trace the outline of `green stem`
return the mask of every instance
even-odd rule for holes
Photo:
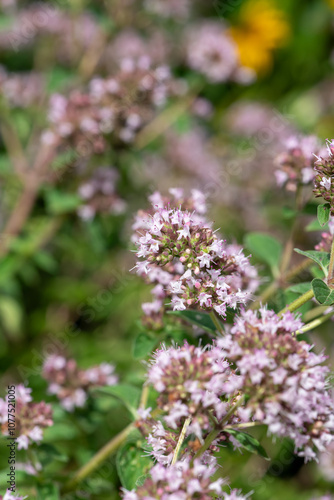
[[[328,274],[327,283],[329,284],[333,283],[332,282],[334,271],[334,237],[333,240],[331,248],[330,261],[328,269]]]
[[[131,423],[122,431],[118,434],[94,455],[91,460],[80,469],[69,482],[65,484],[63,492],[68,492],[74,489],[84,478],[88,476],[104,462],[111,454],[115,452],[126,439],[131,431],[134,429],[134,423]]]
[[[267,302],[282,286],[283,282],[289,282],[298,275],[312,265],[312,260],[305,258],[301,263],[294,267],[289,271],[269,285],[261,294],[256,301],[254,301],[250,307],[251,310],[255,310],[262,304]]]
[[[194,460],[198,458],[209,448],[211,444],[221,432],[221,429],[213,429],[206,438],[203,444],[194,457]]]
[[[316,319],[305,325],[299,330],[295,333],[298,334],[302,334],[315,328],[326,322],[328,320],[332,318],[334,314],[334,310],[331,311],[331,312],[323,316]]]
[[[294,311],[310,300],[314,297],[314,293],[313,290],[309,290],[309,291],[303,294],[290,304],[288,305],[279,312],[278,315],[281,316],[288,311],[292,312]]]
[[[219,321],[214,311],[211,311],[210,314],[210,316],[217,330],[220,334],[223,334],[223,331],[222,326]]]
[[[280,285],[278,281],[275,281],[269,285],[261,294],[258,299],[253,302],[250,307],[251,310],[256,310],[261,304],[266,303],[271,296],[279,289]]]
[[[211,444],[222,431],[224,425],[229,419],[243,403],[244,401],[244,396],[241,396],[235,405],[230,408],[230,409],[219,424],[219,428],[216,428],[212,430],[206,438],[203,444],[199,450],[197,452],[194,457],[192,461],[198,458],[209,448]]]
[[[114,437],[92,457],[90,461],[77,471],[73,478],[64,485],[63,493],[73,490],[84,478],[88,476],[96,469],[112,454],[121,446],[128,436],[131,431],[135,429],[135,422],[134,421]],[[149,386],[143,385],[139,406],[139,408],[145,408],[149,393]],[[152,413],[152,417],[153,415],[155,412]]]
[[[328,306],[317,306],[304,314],[303,317],[304,324],[305,324],[321,316],[328,310]]]
[[[187,430],[191,422],[191,417],[188,417],[185,421],[178,440],[177,445],[174,452],[172,460],[171,465],[173,465],[177,462],[179,453],[181,449]]]
[[[250,428],[258,426],[260,426],[265,425],[259,422],[247,422],[249,423],[244,423],[236,424],[224,427],[224,430],[235,429],[241,429]]]

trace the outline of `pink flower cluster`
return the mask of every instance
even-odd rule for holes
[[[315,167],[316,175],[314,181],[314,188],[313,192],[316,197],[322,197],[324,201],[330,204],[331,211],[331,215],[334,216],[334,142],[327,141],[327,157],[319,157],[316,162]]]
[[[245,407],[238,410],[239,417],[244,421],[254,420],[266,424],[270,433],[277,436],[292,438],[299,455],[304,456],[306,461],[316,458],[314,447],[321,451],[334,439],[334,405],[327,388],[327,378],[329,370],[323,363],[326,357],[312,352],[312,346],[303,341],[298,341],[295,334],[302,326],[301,321],[288,311],[281,318],[272,311],[263,308],[259,311],[246,311],[237,318],[230,334],[218,339],[217,344],[227,361],[235,366],[237,376],[230,381],[230,387],[225,383],[225,391],[230,394],[240,391],[248,397]]]
[[[215,83],[224,82],[228,80],[234,80],[243,83],[249,83],[254,79],[255,75],[252,70],[241,66],[239,60],[237,48],[233,40],[220,21],[207,21],[198,26],[190,27],[187,37],[187,62],[191,68],[205,75],[209,81]]]
[[[22,107],[24,108],[38,103],[43,95],[44,83],[42,75],[32,72],[20,74],[16,73],[9,73],[0,65],[0,94],[10,107]]]
[[[320,145],[319,140],[314,136],[306,136],[296,137],[298,136],[289,138],[285,143],[286,150],[279,155],[275,161],[276,165],[278,168],[275,172],[276,179],[278,186],[283,186],[289,191],[296,191],[299,185],[310,185],[314,179],[315,175],[314,167],[317,159],[315,155],[321,154],[324,152]]]
[[[17,449],[27,449],[29,445],[35,443],[39,444],[43,438],[43,429],[53,424],[51,406],[47,404],[43,401],[38,403],[33,402],[31,395],[32,390],[20,384],[15,389],[15,434],[17,438]],[[8,436],[8,400],[0,399],[0,420],[2,433]]]
[[[80,408],[84,406],[88,397],[87,392],[91,387],[116,385],[118,379],[114,372],[114,366],[107,363],[103,363],[85,370],[79,369],[75,360],[71,359],[68,360],[62,356],[56,355],[51,355],[45,362],[43,366],[43,376],[49,383],[48,392],[57,396],[63,408],[71,412],[77,407]]]
[[[99,77],[94,78],[90,83],[88,92],[73,91],[68,97],[55,93],[50,99],[49,119],[53,136],[61,138],[77,149],[80,145],[89,143],[94,153],[102,153],[107,147],[107,141],[112,140],[114,144],[121,144],[133,142],[138,132],[154,115],[155,109],[163,105],[172,91],[172,85],[169,70],[166,66],[152,68],[149,58],[142,57],[138,61],[126,60],[118,73],[113,77],[104,79]]]
[[[0,500],[24,500],[28,498],[28,496],[20,496],[16,494],[14,494],[9,490],[7,490],[4,496],[0,495]]]
[[[186,344],[182,348],[171,347],[167,349],[164,347],[155,353],[153,361],[148,371],[147,380],[159,392],[158,405],[168,414],[163,418],[167,426],[173,429],[178,429],[185,418],[190,416],[192,420],[187,433],[194,433],[201,441],[203,432],[210,430],[212,426],[212,421],[209,416],[211,414],[219,421],[224,417],[232,403],[225,400],[225,386],[228,382],[232,373],[228,362],[224,360],[220,348],[204,349]]]
[[[150,471],[150,477],[135,491],[124,491],[123,500],[155,499],[164,500],[191,500],[195,498],[202,500],[211,500],[213,494],[218,495],[222,494],[222,487],[225,482],[221,477],[212,483],[212,477],[216,470],[216,467],[212,465],[205,465],[196,459],[191,467],[190,461],[178,461],[174,466],[166,467],[160,464],[155,465]]]
[[[160,462],[166,464],[170,463],[174,437],[169,435],[169,429],[179,430],[186,418],[191,419],[186,435],[193,434],[202,442],[206,434],[212,430],[214,419],[222,428],[214,444],[226,438],[223,427],[252,422],[267,425],[270,435],[291,438],[295,444],[296,452],[307,460],[316,459],[315,448],[322,452],[334,439],[334,405],[327,386],[328,368],[322,364],[327,357],[312,352],[312,346],[296,339],[296,333],[302,326],[301,321],[288,311],[281,318],[272,311],[263,308],[258,311],[243,312],[235,321],[230,333],[218,339],[213,347],[200,348],[186,344],[182,347],[163,348],[156,352],[148,371],[147,380],[159,393],[158,406],[163,412],[163,421],[167,429],[160,423],[151,426],[149,442],[153,450],[153,456]],[[235,410],[226,418],[227,413],[236,405]]]
[[[199,218],[197,214],[180,208],[171,208],[170,205],[161,206],[162,198],[157,195],[159,199],[154,212],[150,217],[145,215],[140,223],[136,220],[135,230],[143,229],[142,235],[137,242],[138,249],[137,257],[145,260],[139,260],[136,265],[137,273],[147,277],[148,281],[157,285],[153,291],[156,299],[152,306],[145,305],[146,313],[153,312],[158,313],[163,304],[162,299],[166,297],[171,297],[171,303],[174,310],[183,310],[187,308],[198,308],[206,310],[214,310],[221,316],[225,318],[227,307],[235,309],[238,304],[245,304],[258,284],[256,270],[250,265],[241,248],[236,245],[227,245],[225,241],[219,239],[206,222]],[[202,201],[201,206],[203,211],[204,206]]]
[[[117,170],[113,168],[104,167],[100,167],[95,169],[91,179],[80,185],[78,191],[80,196],[84,202],[78,209],[78,213],[81,218],[86,220],[94,217],[98,213],[121,214],[125,209],[125,202],[118,196],[116,189],[116,183],[119,176]]]
[[[14,3],[10,0],[6,0],[7,4],[12,3],[12,5],[6,6],[8,11],[12,11],[13,17],[13,22],[9,25],[1,30],[0,35],[0,47],[4,50],[17,50],[23,47],[31,46],[38,42],[42,44],[48,44],[48,57],[61,61],[64,64],[72,63],[78,60],[92,44],[92,40],[96,43],[101,42],[103,37],[103,30],[93,15],[86,11],[78,14],[75,18],[71,18],[65,9],[60,9],[57,5],[50,2],[27,2],[27,6],[21,8],[14,12]]]

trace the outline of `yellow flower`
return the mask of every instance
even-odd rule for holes
[[[230,32],[238,48],[241,63],[245,66],[252,68],[258,73],[268,70],[272,64],[272,51],[276,48],[284,44],[289,35],[289,26],[283,12],[279,10],[268,0],[248,0],[241,8],[239,15],[239,21],[238,25],[231,27]]]

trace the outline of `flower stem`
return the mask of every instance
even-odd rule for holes
[[[135,422],[134,421],[114,437],[92,457],[90,461],[77,471],[73,478],[64,485],[63,492],[67,492],[72,490],[84,479],[88,476],[96,469],[112,454],[121,446],[128,436],[131,431],[135,429]],[[139,408],[145,408],[149,393],[149,386],[143,385],[139,406]]]
[[[178,456],[182,446],[188,428],[191,422],[191,417],[188,417],[185,421],[178,440],[177,445],[174,452],[172,460],[171,465],[173,465],[177,462]]]
[[[241,429],[250,428],[258,426],[260,426],[265,425],[259,422],[250,422],[246,423],[243,423],[231,425],[225,427],[224,430],[235,429]]]
[[[199,450],[197,452],[194,457],[194,460],[198,458],[209,448],[211,444],[221,432],[221,429],[213,429],[206,438],[203,444]]]
[[[222,431],[224,425],[229,419],[243,403],[244,401],[244,396],[241,396],[234,406],[233,405],[230,409],[219,424],[219,427],[216,428],[212,430],[206,438],[203,444],[199,450],[197,452],[194,457],[192,461],[198,458],[209,448],[211,444]]]
[[[217,330],[220,334],[223,334],[223,331],[222,326],[219,321],[214,311],[211,311],[209,314]]]
[[[134,423],[131,423],[122,431],[118,434],[94,455],[91,460],[80,469],[69,482],[65,484],[63,492],[68,492],[74,489],[84,478],[88,476],[104,462],[111,454],[115,452],[126,439],[131,431],[134,429]]]
[[[330,261],[328,269],[328,275],[327,282],[329,285],[332,281],[334,273],[334,236],[331,248]]]
[[[296,332],[296,334],[302,334],[315,328],[326,322],[328,320],[332,318],[334,314],[334,310],[331,311],[331,312],[316,319],[315,319],[302,327],[301,329]]]
[[[309,290],[309,291],[303,294],[290,304],[288,305],[279,312],[278,315],[281,316],[288,311],[292,312],[294,311],[310,300],[314,297],[314,293],[313,290]]]
[[[312,261],[306,257],[301,263],[294,267],[272,283],[266,288],[264,290],[261,294],[256,301],[254,301],[250,307],[251,311],[257,309],[262,303],[266,303],[282,286],[285,282],[289,282],[312,265]]]

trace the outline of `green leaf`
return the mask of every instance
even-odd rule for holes
[[[329,220],[330,212],[330,204],[328,203],[324,204],[317,207],[317,216],[319,223],[321,227],[325,226],[325,224],[327,224]]]
[[[141,390],[137,387],[127,384],[117,384],[119,385],[112,386],[98,387],[93,390],[104,393],[117,398],[123,402],[124,404],[135,418],[137,414],[137,409],[139,405]]]
[[[334,290],[329,288],[326,283],[325,284],[323,280],[316,278],[312,280],[312,286],[314,293],[314,295],[316,299],[321,305],[328,306],[332,305],[334,302]]]
[[[58,487],[53,483],[49,483],[47,484],[39,484],[37,487],[37,499],[35,500],[59,500],[60,498]]]
[[[65,441],[72,440],[78,437],[79,433],[78,428],[74,425],[68,423],[57,421],[55,425],[49,427],[44,430],[44,438],[50,441],[57,443],[61,441]]]
[[[55,190],[50,190],[46,192],[46,200],[48,211],[52,214],[57,215],[75,211],[76,208],[82,203],[82,199],[78,195],[74,194],[66,193]]]
[[[138,359],[143,358],[153,351],[157,343],[158,339],[153,337],[149,335],[145,332],[140,332],[137,336],[134,341],[133,348],[133,355],[135,359]]]
[[[34,254],[34,260],[37,266],[41,269],[49,273],[53,273],[56,271],[57,267],[57,261],[48,253],[45,251],[41,250]]]
[[[282,214],[284,219],[291,219],[297,216],[298,212],[298,211],[293,209],[289,207],[283,207],[282,210]]]
[[[141,446],[137,446],[137,443],[133,442],[129,442],[119,449],[116,458],[116,463],[117,471],[123,487],[129,490],[131,490],[143,483],[143,476],[146,476],[153,465],[153,461],[149,457],[144,455],[145,451]]]
[[[317,263],[320,266],[326,277],[328,273],[327,268],[329,264],[330,258],[330,254],[325,252],[321,252],[312,250],[308,251],[303,251],[299,249],[295,248],[295,252],[307,257]]]
[[[210,333],[216,333],[216,328],[209,314],[205,312],[196,311],[190,310],[184,310],[182,311],[168,311],[168,314],[174,315],[180,317],[184,320],[195,325],[199,326]]]
[[[67,457],[59,452],[55,446],[46,443],[42,443],[37,449],[36,453],[39,461],[43,466],[45,466],[55,460],[63,462],[67,462]]]
[[[242,447],[246,449],[252,453],[255,453],[267,460],[270,460],[265,450],[259,442],[259,441],[249,434],[237,430],[231,429],[226,430],[226,432],[232,435],[242,446]]]
[[[314,219],[307,225],[305,229],[309,232],[318,231],[323,231],[328,229],[328,224],[327,224],[323,227],[320,225],[318,219]]]
[[[4,327],[10,334],[17,335],[20,333],[22,322],[22,310],[19,304],[12,297],[6,296],[0,296],[0,320]]]
[[[302,283],[294,284],[287,289],[287,291],[302,295],[303,294],[309,291],[311,287],[311,282],[304,282]]]
[[[268,264],[273,270],[277,270],[280,262],[282,251],[282,246],[280,242],[276,239],[269,235],[264,233],[255,233],[249,233],[245,238],[245,244],[247,248],[251,251],[253,256],[262,261]]]

